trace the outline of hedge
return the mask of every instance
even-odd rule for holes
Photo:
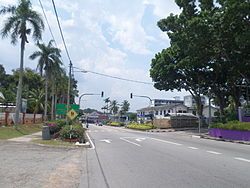
[[[151,124],[143,124],[131,123],[133,124],[129,124],[127,127],[127,128],[139,130],[149,130],[154,128],[155,127]]]
[[[215,123],[209,126],[211,127],[208,128],[218,128],[230,130],[248,131],[250,131],[250,122],[243,122],[235,121],[231,121],[224,124],[222,123]]]

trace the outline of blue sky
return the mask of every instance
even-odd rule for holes
[[[128,0],[124,1],[112,0],[59,0],[55,0],[62,27],[71,58],[75,67],[119,77],[149,82],[152,82],[149,73],[151,60],[156,53],[169,46],[169,40],[166,34],[160,31],[157,25],[157,21],[168,16],[171,13],[177,14],[180,10],[173,0]],[[98,93],[105,92],[105,97],[110,97],[111,100],[116,100],[120,103],[124,100],[128,100],[131,105],[131,111],[147,106],[149,103],[147,99],[139,98],[130,99],[129,95],[131,92],[137,95],[146,95],[152,98],[156,98],[171,99],[176,96],[183,96],[187,94],[186,92],[179,93],[175,92],[158,91],[151,85],[138,84],[104,77],[90,73],[83,73],[75,72],[74,75],[78,82],[79,93]],[[19,67],[19,55],[20,51],[19,44],[12,46],[9,39],[0,40],[0,64],[4,65],[8,72]],[[50,24],[57,43],[62,50],[62,55],[66,69],[69,63],[62,43],[52,5],[51,0],[42,0]],[[87,96],[82,98],[82,107],[100,109],[104,104],[103,99],[96,96]],[[30,38],[30,43],[27,45],[25,53],[25,67],[30,67],[35,69],[37,62],[31,61],[27,58],[36,48]],[[47,26],[43,36],[43,41],[47,43],[51,37]],[[41,8],[38,3],[38,0],[30,0],[33,4],[33,8],[42,14]],[[17,0],[0,0],[0,5],[15,4]],[[0,27],[2,27],[4,16],[0,20]]]

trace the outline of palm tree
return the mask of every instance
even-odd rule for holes
[[[103,107],[101,108],[104,110],[104,114],[106,109],[108,112],[109,108],[109,103],[111,102],[109,97],[105,99],[104,100],[104,101],[106,105]]]
[[[126,100],[124,100],[122,104],[121,110],[121,114],[124,114],[128,112],[130,108],[130,105],[128,101]]]
[[[63,84],[62,82],[62,78],[66,75],[65,70],[61,68],[61,67],[57,65],[58,66],[55,66],[50,75],[49,81],[50,79],[51,83],[51,120],[54,120],[55,118],[55,107],[57,100],[57,89],[58,85]]]
[[[18,6],[12,6],[10,5],[6,7],[2,7],[0,11],[0,15],[3,14],[9,14],[11,15],[7,18],[1,31],[2,38],[7,38],[10,34],[11,42],[14,46],[17,42],[20,37],[21,41],[21,45],[20,64],[20,70],[19,79],[16,98],[15,120],[15,124],[17,124],[19,120],[19,116],[21,104],[22,88],[23,77],[24,57],[25,44],[28,43],[28,34],[29,36],[32,32],[32,38],[36,41],[40,40],[42,37],[42,32],[44,29],[44,24],[42,19],[40,15],[36,11],[32,10],[32,6],[30,0],[19,0]]]
[[[114,101],[111,101],[110,108],[111,111],[114,115],[117,114],[118,110],[119,112],[119,108],[118,104],[116,100],[112,100]]]
[[[60,54],[60,49],[53,47],[52,42],[53,44],[53,40],[50,40],[48,44],[48,45],[37,43],[37,47],[39,48],[39,51],[35,51],[31,56],[30,54],[30,59],[35,60],[33,59],[39,58],[38,62],[37,69],[39,69],[41,75],[43,75],[43,71],[45,74],[45,98],[44,118],[45,122],[47,119],[48,99],[48,84],[49,78],[53,77],[53,75],[57,74],[57,72],[60,68],[60,66],[62,63],[60,59],[61,55]]]
[[[44,102],[44,91],[40,89],[36,90],[34,89],[30,91],[29,96],[29,101],[31,102],[34,116],[33,119],[33,123],[35,123],[36,117],[36,115],[39,110],[40,109],[44,109],[43,100]]]

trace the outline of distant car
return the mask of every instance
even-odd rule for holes
[[[100,122],[99,121],[98,126],[102,126],[104,125]]]

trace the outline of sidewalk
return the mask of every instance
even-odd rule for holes
[[[42,137],[42,131],[36,133],[34,133],[30,135],[27,135],[15,138],[9,139],[8,140],[8,141],[23,142],[29,142],[35,139],[41,139]]]

